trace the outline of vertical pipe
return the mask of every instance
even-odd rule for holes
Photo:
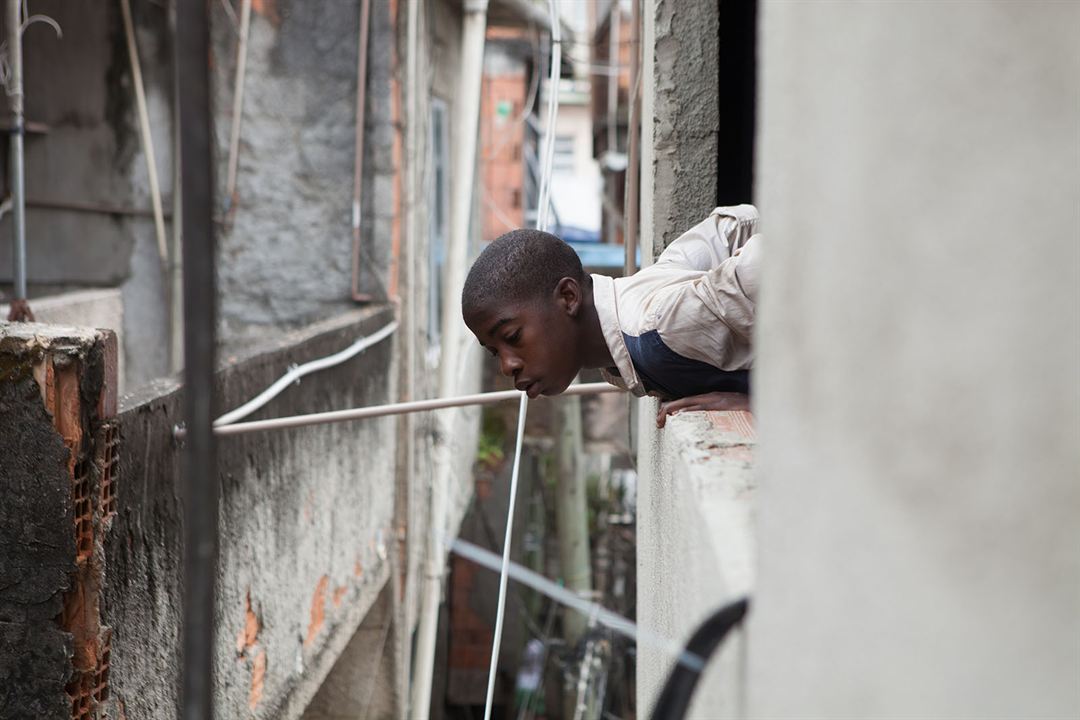
[[[352,207],[352,298],[356,301],[371,301],[370,296],[359,291],[361,232],[361,209],[363,178],[363,168],[365,135],[367,63],[370,9],[370,0],[361,0],[358,45],[356,114],[355,128],[354,181]],[[396,281],[391,279],[392,291],[396,290]]]
[[[606,153],[610,158],[619,151],[617,121],[618,107],[620,23],[621,19],[620,4],[618,0],[614,0],[610,5],[609,16],[609,38],[607,92],[607,118]],[[615,171],[609,168],[609,177],[612,181],[607,183],[605,189],[610,202],[604,204],[608,222],[605,224],[608,230],[606,241],[610,244],[615,244],[617,239],[616,219],[614,210],[617,190],[613,181]]]
[[[464,282],[469,246],[469,226],[475,170],[486,25],[487,0],[465,0],[462,39],[460,85],[456,98],[453,147],[456,151],[451,206],[451,230],[443,288],[441,357],[438,390],[442,398],[458,393],[458,380],[465,355],[463,346],[464,326],[460,313],[460,293]],[[450,445],[455,429],[448,425],[443,427],[444,440],[436,447],[435,475],[431,490],[430,530],[417,639],[411,716],[423,720],[429,717],[438,616],[445,559],[444,537],[447,511],[450,457]],[[442,417],[441,422],[449,423],[449,418]]]
[[[211,113],[208,63],[210,56],[208,4],[202,0],[192,0],[176,4],[175,44],[179,115],[184,269],[185,375],[184,409],[187,428],[187,450],[184,454],[184,554],[182,716],[185,720],[212,720],[214,583],[216,575],[218,504],[218,476],[212,422],[214,416],[215,312],[216,289],[214,269],[215,249],[212,216],[214,186],[211,162]]]
[[[640,136],[641,100],[640,72],[641,66],[640,44],[641,34],[641,0],[633,0],[632,21],[630,79],[631,98],[628,123],[629,128],[627,173],[624,202],[625,213],[624,240],[625,247],[624,276],[631,276],[636,270],[636,260],[639,218],[639,189],[640,167],[639,156]]]
[[[247,45],[250,30],[251,0],[242,0],[234,89],[233,103],[226,185],[226,205],[232,212],[235,208],[239,145],[246,74]]]
[[[24,100],[21,37],[20,0],[6,0],[6,22],[9,70],[10,76],[8,87],[12,116],[12,126],[10,140],[10,167],[12,187],[13,250],[16,301],[25,301],[27,297],[26,262],[24,159]]]

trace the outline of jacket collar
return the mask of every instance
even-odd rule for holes
[[[629,391],[640,398],[647,393],[635,370],[624,341],[622,327],[619,321],[616,293],[615,280],[607,276],[593,274],[593,299],[604,338],[616,367],[601,370],[605,380]],[[617,370],[617,375],[611,370]]]

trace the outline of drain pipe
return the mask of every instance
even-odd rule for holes
[[[9,70],[10,76],[7,89],[12,111],[12,126],[10,140],[10,166],[12,190],[14,289],[15,296],[11,306],[9,320],[32,320],[27,302],[24,161],[24,103],[21,35],[20,0],[6,0],[6,21]]]
[[[373,299],[370,294],[359,292],[361,233],[361,210],[365,132],[367,68],[370,8],[370,0],[362,0],[360,10],[357,73],[357,87],[355,133],[354,180],[352,207],[352,300],[359,302],[368,302]]]
[[[458,394],[459,369],[466,354],[462,345],[464,326],[459,310],[459,297],[464,281],[468,256],[468,234],[476,160],[488,0],[465,0],[462,36],[461,81],[456,99],[453,147],[458,150],[451,204],[451,229],[444,283],[442,318],[442,340],[438,395],[446,397]],[[436,449],[436,472],[431,492],[430,532],[421,604],[410,717],[426,720],[429,716],[438,616],[446,554],[443,539],[446,523],[450,457],[449,448],[454,429],[450,418],[445,418],[443,440]]]

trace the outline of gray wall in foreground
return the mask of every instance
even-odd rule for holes
[[[1075,717],[1080,715],[1080,210],[1080,5],[1073,3],[774,3],[762,7],[758,192],[768,249],[765,295],[760,313],[756,408],[760,431],[760,572],[750,630],[750,709],[753,717]]]

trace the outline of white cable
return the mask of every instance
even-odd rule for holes
[[[563,605],[592,619],[598,624],[606,627],[631,640],[663,649],[680,663],[691,670],[701,671],[706,663],[700,656],[684,649],[678,641],[638,626],[634,622],[596,603],[583,599],[574,592],[538,573],[517,563],[510,563],[508,574],[516,581],[533,589]],[[485,549],[458,538],[446,540],[452,552],[492,571],[498,571],[501,566],[499,556]]]
[[[503,549],[497,610],[485,705],[484,720],[490,720],[492,711],[495,681],[504,620],[505,600],[510,559],[513,519],[516,502],[517,486],[528,397],[522,392],[519,407],[517,437],[510,487],[506,527]],[[561,74],[561,30],[554,0],[548,0],[551,29],[551,53],[547,124],[545,128],[545,142],[538,205],[537,228],[546,232],[548,222],[552,163],[554,155],[555,127],[558,111],[559,78]]]
[[[386,338],[396,330],[398,323],[392,322],[376,332],[358,340],[349,347],[335,354],[291,368],[285,375],[253,399],[216,419],[213,423],[215,427],[233,423],[260,409],[292,383],[309,374],[345,362],[359,353]]]

